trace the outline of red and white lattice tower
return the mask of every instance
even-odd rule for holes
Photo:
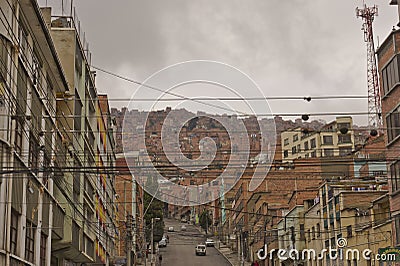
[[[373,34],[373,24],[374,17],[378,15],[378,10],[377,6],[368,7],[364,4],[364,9],[356,8],[356,16],[363,19],[363,25],[362,29],[364,32],[364,39],[367,45],[367,72],[368,94],[368,107],[369,119],[368,117],[369,126],[378,128],[382,126],[381,107],[381,99],[380,95],[378,75]]]

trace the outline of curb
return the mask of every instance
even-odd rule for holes
[[[220,254],[233,266],[235,266],[232,262],[232,261],[227,258],[227,256],[218,249],[217,249]]]

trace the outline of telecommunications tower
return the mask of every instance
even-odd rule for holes
[[[367,45],[367,68],[368,102],[368,123],[371,128],[379,128],[382,126],[381,103],[377,66],[374,43],[373,32],[373,26],[372,24],[374,19],[378,14],[378,9],[376,5],[372,7],[367,7],[364,3],[364,9],[356,8],[356,16],[362,18],[363,22],[362,29],[364,33],[364,40]]]

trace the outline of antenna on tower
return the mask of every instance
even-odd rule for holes
[[[364,33],[364,40],[367,45],[367,74],[368,96],[368,121],[370,128],[378,128],[382,126],[382,122],[381,99],[379,85],[377,66],[375,52],[373,32],[373,23],[375,16],[378,16],[378,8],[375,4],[373,7],[367,7],[365,3],[363,8],[356,8],[356,16],[362,18],[363,22],[362,29]]]

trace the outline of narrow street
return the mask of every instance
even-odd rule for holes
[[[207,252],[206,256],[195,256],[195,248],[197,244],[202,243],[206,240],[205,236],[201,234],[197,228],[193,225],[185,223],[185,224],[172,219],[165,219],[165,231],[169,236],[169,244],[164,248],[160,248],[160,253],[163,256],[162,265],[174,266],[201,265],[207,265],[219,266],[221,265],[228,266],[231,264],[213,247],[207,247]],[[185,225],[188,230],[184,231],[181,230],[181,225]],[[174,227],[174,232],[167,232],[170,226]]]

